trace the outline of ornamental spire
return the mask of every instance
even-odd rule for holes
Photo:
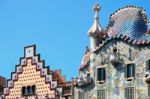
[[[92,26],[88,32],[89,37],[90,36],[95,35],[101,35],[99,34],[103,32],[102,29],[102,28],[99,23],[99,12],[101,8],[99,5],[100,4],[95,4],[97,5],[94,5],[93,9],[95,13],[94,22]]]
[[[95,13],[94,22],[92,26],[88,32],[88,35],[90,39],[90,44],[91,42],[90,46],[92,51],[93,50],[94,51],[95,50],[97,46],[99,46],[100,43],[102,43],[102,39],[105,34],[103,31],[103,30],[99,23],[99,12],[101,8],[99,5],[100,4],[96,4],[93,8],[93,9]]]
[[[93,7],[93,9],[95,13],[95,18],[99,19],[97,18],[99,18],[99,14],[98,16],[100,9],[101,11],[101,9],[98,3]]]

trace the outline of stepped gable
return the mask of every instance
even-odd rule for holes
[[[31,79],[27,79],[30,80],[31,80],[29,84],[32,84],[32,83],[32,82],[36,82],[37,83],[33,83],[34,84],[40,83],[40,78],[42,79],[41,83],[46,85],[49,91],[48,91],[51,97],[51,98],[55,98],[55,92],[56,88],[60,87],[59,86],[59,82],[61,82],[61,83],[65,81],[63,78],[62,80],[63,76],[61,78],[61,76],[58,72],[59,78],[57,80],[53,80],[53,72],[54,74],[56,73],[57,75],[57,72],[54,73],[52,70],[50,70],[48,66],[45,66],[45,61],[40,59],[40,54],[36,54],[36,46],[34,45],[30,46],[28,46],[24,48],[24,57],[20,58],[20,64],[18,65],[16,65],[15,72],[12,72],[11,75],[11,80],[10,78],[7,82],[7,86],[4,88],[4,92],[3,97],[6,98],[6,97],[8,98],[14,95],[13,92],[13,90],[16,83],[18,87],[17,88],[21,89],[22,86],[26,86],[26,84],[23,79],[27,78],[29,78],[30,77],[26,77],[24,78],[24,75],[28,75],[29,71],[30,71],[31,74],[30,75]],[[35,74],[34,76],[35,72],[37,72],[36,75]],[[20,91],[19,93],[21,94]],[[11,94],[10,92],[11,90]],[[32,77],[31,76],[32,74]],[[61,81],[58,81],[59,80]]]

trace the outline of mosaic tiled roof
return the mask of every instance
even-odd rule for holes
[[[146,13],[144,9],[140,7],[132,6],[127,6],[123,8],[118,10],[113,14],[111,15],[109,23],[107,28],[105,32],[107,33],[104,35],[102,35],[102,43],[97,44],[96,48],[95,49],[90,51],[83,56],[82,62],[80,67],[80,71],[88,66],[88,62],[92,53],[92,51],[97,51],[102,48],[103,48],[103,46],[109,42],[114,39],[127,42],[128,43],[135,45],[146,45],[150,44],[150,22],[148,22]],[[96,18],[95,17],[96,21],[94,19],[94,24],[90,29],[88,33],[96,33],[100,34],[102,29],[99,24],[98,15],[98,10],[96,14],[97,17]]]
[[[92,53],[90,50],[89,52],[88,52],[84,55],[81,63],[80,70],[85,69],[83,68],[87,67],[88,62]]]
[[[113,14],[112,15],[110,18],[110,22],[108,26],[107,32],[109,37],[115,36],[118,35],[122,35],[127,37],[133,40],[141,41],[145,40],[143,41],[148,41],[149,43],[150,39],[150,36],[148,35],[148,31],[147,16],[145,10],[143,10],[143,8],[131,6],[128,6],[122,9],[120,9]]]

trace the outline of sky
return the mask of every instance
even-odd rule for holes
[[[41,59],[45,60],[46,66],[50,66],[51,70],[61,69],[62,75],[66,75],[67,80],[71,80],[72,77],[78,77],[79,68],[82,60],[82,58],[85,53],[85,48],[90,45],[89,37],[87,35],[88,30],[92,26],[94,17],[94,13],[92,9],[94,4],[99,3],[101,7],[101,10],[99,14],[100,18],[100,22],[101,26],[105,29],[109,22],[110,15],[120,8],[129,5],[133,5],[143,7],[146,11],[149,17],[150,15],[150,0],[0,0],[0,75],[6,77],[8,80],[11,76],[11,72],[15,72],[15,65],[19,65],[19,58],[24,56],[24,47],[31,45],[36,44],[37,52],[41,54]]]

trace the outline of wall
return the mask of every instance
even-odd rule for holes
[[[135,99],[146,99],[148,94],[148,86],[146,82],[145,81],[146,63],[147,60],[150,59],[150,46],[144,47],[139,47],[134,45],[128,44],[123,41],[118,41],[114,39],[103,46],[97,53],[93,53],[90,58],[90,66],[89,68],[91,76],[94,80],[94,84],[90,86],[95,86],[93,87],[88,86],[84,88],[78,88],[77,87],[76,92],[80,90],[81,91],[85,92],[85,95],[87,92],[90,98],[91,99],[97,99],[97,90],[105,89],[106,91],[106,99],[125,99],[125,88],[128,87],[134,87],[135,89]],[[125,68],[127,63],[135,63],[136,67],[135,65],[135,79],[132,81],[127,81],[125,77]],[[119,48],[120,55],[119,53],[120,60],[122,64],[118,66],[120,68],[115,68],[111,63],[108,58],[112,53],[115,46],[118,50]],[[96,68],[100,67],[101,66],[102,66],[106,68],[106,82],[103,84],[98,84],[97,81],[97,72]],[[132,61],[128,59],[129,55],[129,48],[131,49],[132,53]]]

